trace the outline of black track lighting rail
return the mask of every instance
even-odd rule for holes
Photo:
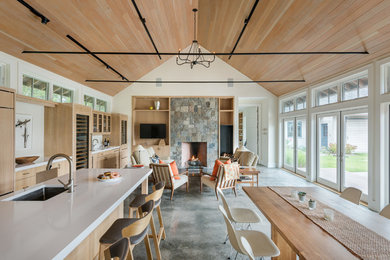
[[[244,21],[244,25],[235,44],[231,52],[231,54],[233,54],[243,34],[252,16],[255,9],[258,4],[259,0],[256,0],[251,10],[249,15]],[[227,58],[230,59],[231,59],[232,55],[231,55]]]
[[[40,18],[41,18],[41,23],[44,24],[46,24],[51,21],[50,20],[34,8],[26,2],[22,0],[16,0],[30,10],[32,13]]]
[[[96,80],[86,80],[86,82],[95,83],[146,83],[150,84],[163,83],[168,83],[173,84],[177,83],[194,84],[207,84],[211,83],[222,84],[235,83],[239,84],[254,83],[298,83],[307,82],[304,80],[256,80],[252,81],[252,80],[245,81],[241,80],[237,81],[231,81],[227,80],[227,81],[216,80],[198,81],[193,81],[171,80],[164,80],[160,81],[146,80]]]
[[[251,56],[274,55],[363,55],[370,53],[367,51],[358,51],[360,52],[346,51],[338,52],[332,51],[327,52],[252,52],[230,53],[224,53],[220,52],[212,53],[202,53],[202,55],[207,56],[211,56],[215,55],[222,56]],[[68,51],[32,51],[26,50],[21,53],[28,54],[52,54],[75,55],[82,55],[86,54],[90,55],[94,54],[99,55],[118,55],[141,56],[156,56],[154,55],[163,56],[173,56],[177,55],[177,52],[161,52],[157,53],[153,52],[90,52]],[[190,55],[194,53],[179,53],[182,55]]]
[[[122,80],[126,80],[128,79],[111,66],[93,53],[83,45],[71,36],[70,35],[66,35],[67,38],[69,39],[85,51],[85,54],[89,54],[101,63],[108,69],[112,70],[115,73],[120,76]]]
[[[146,20],[142,15],[135,1],[136,0],[132,0],[132,3],[139,17],[140,21],[141,21],[146,32],[156,52],[156,56],[157,54],[159,58],[162,59],[158,50],[150,33],[146,24]]]

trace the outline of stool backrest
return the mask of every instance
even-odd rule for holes
[[[362,191],[356,188],[351,187],[347,187],[340,195],[340,197],[345,199],[349,201],[358,205],[359,205],[360,200],[362,193]]]
[[[122,229],[122,236],[124,237],[128,237],[128,238],[139,234],[143,232],[148,226],[150,222],[150,218],[151,219],[154,206],[154,200],[150,200],[146,202],[140,207],[140,209],[142,214],[140,214],[141,217],[134,222],[128,226]]]
[[[152,200],[156,202],[157,201],[161,198],[164,190],[165,186],[164,182],[160,182],[153,186],[153,192],[146,197],[145,200],[146,201]]]

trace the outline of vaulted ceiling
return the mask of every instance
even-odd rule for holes
[[[253,80],[305,79],[306,83],[262,83],[261,85],[277,95],[289,92],[368,62],[390,52],[390,1],[376,0],[340,0],[324,1],[302,0],[261,0],[257,6],[249,23],[237,47],[236,52],[286,52],[309,51],[368,51],[370,55],[300,55],[234,56],[229,60],[227,56],[220,56],[223,60]],[[70,35],[92,51],[154,52],[154,49],[130,0],[49,0],[25,0],[51,20],[47,25],[41,24],[39,19],[16,0],[1,0],[0,5],[0,50],[111,95],[115,95],[127,86],[127,84],[109,83],[86,83],[85,79],[108,79],[119,80],[118,76],[89,55],[22,54],[23,50],[80,51],[82,50],[65,36]],[[198,42],[209,51],[222,52],[230,52],[236,41],[255,0],[135,0],[157,47],[160,52],[174,52],[191,44],[193,36],[193,21],[192,8],[198,8]],[[138,79],[170,58],[163,55],[161,60],[156,56],[124,56],[98,55],[105,61],[130,80]]]

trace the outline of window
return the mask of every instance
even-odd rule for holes
[[[73,101],[73,91],[59,86],[53,85],[53,101],[61,103],[72,103]]]
[[[99,99],[97,99],[96,102],[96,110],[104,112],[108,111],[107,110],[107,102]]]
[[[0,63],[0,86],[6,86],[7,84],[7,65],[2,63]]]
[[[23,86],[22,91],[23,95],[46,100],[48,99],[49,86],[49,83],[47,82],[42,81],[38,79],[33,78],[26,75],[23,75]]]
[[[337,86],[333,86],[328,88],[317,90],[315,96],[316,94],[316,105],[319,106],[325,105],[327,104],[336,103],[338,100],[338,88]]]
[[[350,81],[343,83],[342,86],[343,101],[355,99],[368,96],[368,78],[366,75],[365,77]]]
[[[295,101],[296,101],[296,110],[299,110],[306,109],[306,95],[304,96],[297,97]]]
[[[381,66],[383,66],[383,72],[382,70],[383,76],[384,86],[383,93],[387,93],[390,92],[390,63],[386,64]]]
[[[294,111],[294,104],[293,100],[289,100],[284,102],[283,103],[283,113],[285,113]]]
[[[87,95],[84,95],[84,105],[87,106],[92,107],[90,108],[94,109],[95,98]]]

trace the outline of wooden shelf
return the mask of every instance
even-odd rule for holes
[[[220,110],[220,112],[234,112],[234,110]]]
[[[16,94],[16,101],[27,103],[35,104],[38,105],[42,105],[48,107],[55,107],[57,103],[52,101],[45,100],[32,97],[24,96],[25,95]]]

